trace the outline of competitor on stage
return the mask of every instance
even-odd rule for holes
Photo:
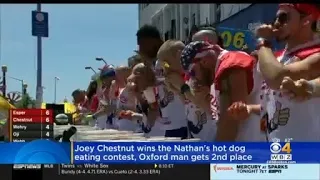
[[[185,117],[187,120],[187,124],[192,137],[199,138],[204,141],[210,141],[214,140],[215,135],[216,131],[216,125],[215,127],[216,122],[212,118],[210,112],[207,112],[196,106],[195,104],[188,100],[183,96],[179,98],[181,95],[180,90],[177,89],[170,84],[165,81],[166,86],[170,91],[174,92],[176,100],[180,100],[181,102],[185,102],[185,114],[181,115],[181,123],[185,124]],[[159,64],[161,64],[164,69],[165,74],[169,74],[172,72],[183,75],[184,73],[183,69],[180,63],[180,59],[181,53],[185,46],[181,41],[173,40],[167,40],[161,47],[158,52]],[[196,94],[198,95],[199,101],[204,100],[204,98],[199,98],[198,91],[193,91],[192,94]],[[185,80],[190,83],[192,82],[185,75]],[[209,95],[210,91],[207,87],[207,94]]]
[[[133,96],[135,96],[138,101],[139,108],[144,115],[143,122],[142,126],[143,132],[147,134],[150,133],[155,124],[156,121],[160,116],[159,106],[157,100],[155,87],[156,85],[156,78],[153,69],[147,66],[143,63],[138,63],[140,64],[135,65],[130,76],[128,78],[128,85],[130,92]]]
[[[131,69],[129,67],[121,66],[116,68],[116,80],[114,80],[111,86],[111,92],[111,93],[116,95],[117,100],[117,104],[116,117],[117,115],[116,127],[120,130],[132,131],[136,131],[138,127],[138,123],[134,120],[133,119],[132,115],[135,113],[136,109],[136,101],[135,97],[130,94],[130,90],[128,86],[127,85],[127,79],[131,73]]]
[[[99,100],[99,104],[97,109],[92,116],[90,116],[95,122],[95,127],[98,129],[103,129],[112,128],[111,123],[108,123],[109,120],[110,122],[110,118],[113,118],[112,115],[116,109],[116,99],[114,96],[110,96],[110,90],[112,82],[115,78],[115,70],[113,66],[109,65],[105,65],[104,67],[100,69],[100,79],[103,87],[99,87],[98,89],[97,95]]]
[[[288,4],[280,4],[275,21],[273,25],[262,25],[257,31],[257,36],[261,37],[258,42],[258,52],[260,71],[265,79],[265,83],[262,87],[263,93],[261,97],[262,101],[263,119],[266,119],[267,131],[273,139],[283,141],[291,140],[292,141],[320,141],[320,135],[319,130],[320,126],[318,105],[320,105],[320,98],[314,98],[301,102],[292,101],[282,93],[280,89],[282,85],[286,86],[290,84],[290,79],[296,81],[300,79],[311,80],[318,78],[320,75],[320,40],[314,38],[314,34],[313,29],[319,17],[319,8],[314,4]],[[271,49],[268,39],[275,38],[278,40],[286,43],[286,48],[282,51],[274,54]]]
[[[197,88],[204,87],[210,88],[214,84],[215,92],[211,92],[213,97],[210,105],[208,98],[207,97],[206,103],[200,104],[201,108],[205,109],[215,108],[212,110],[218,112],[218,126],[216,138],[217,141],[261,141],[260,130],[260,124],[256,117],[255,113],[260,113],[255,106],[257,100],[260,84],[259,85],[260,79],[257,79],[255,75],[256,71],[253,57],[243,52],[236,51],[236,52],[224,50],[217,45],[212,45],[203,41],[198,41],[189,43],[183,50],[181,58],[181,63],[184,69],[194,81]],[[169,76],[170,83],[178,89],[181,89],[181,93],[186,94],[190,93],[190,87],[186,84],[176,75],[175,78]]]
[[[211,27],[202,27],[198,32],[193,35],[192,40],[193,41],[205,41],[213,45],[216,44],[223,48],[223,40],[221,36],[219,36],[219,35],[215,28]]]
[[[131,76],[131,82],[140,81],[144,81],[149,80],[153,81],[155,77],[154,71],[155,71],[154,67],[157,59],[157,53],[159,48],[163,42],[159,31],[156,27],[149,25],[144,25],[138,30],[136,35],[137,37],[137,45],[139,46],[138,53],[144,66],[147,66],[142,68],[142,64],[138,65],[135,71],[138,73],[133,72]],[[151,132],[151,128],[154,124],[156,120],[160,117],[160,113],[158,104],[157,104],[156,100],[152,99],[146,100],[142,95],[143,91],[137,91],[133,94],[135,94],[139,105],[141,110],[147,117],[149,123],[143,128],[145,133]],[[140,76],[140,68],[145,69],[149,69],[146,71],[142,70],[144,72],[149,72],[150,69],[153,70],[150,75],[146,75],[150,77],[144,77]],[[156,85],[155,82],[138,82],[142,88],[145,84],[152,85]],[[146,92],[153,92],[152,87],[149,87]]]
[[[184,99],[182,100],[179,93],[174,93],[171,89],[167,87],[164,81],[164,71],[159,61],[158,60],[155,66],[156,72],[156,76],[158,80],[157,88],[158,94],[158,99],[161,111],[161,118],[158,119],[161,129],[165,130],[165,137],[180,137],[184,139],[188,137],[188,133],[186,117],[184,105]],[[162,52],[162,47],[161,49],[160,47],[158,54]],[[161,47],[165,46],[167,44],[165,43]]]
[[[162,106],[161,110],[162,114],[157,114],[155,108],[153,113],[148,112],[148,119],[154,119],[150,121],[156,121],[154,120],[160,121],[164,126],[160,128],[166,130],[165,136],[170,137],[179,137],[184,138],[188,135],[187,130],[187,126],[184,114],[183,102],[178,97],[174,97],[173,92],[169,91],[168,89],[164,89],[164,85],[160,85],[157,89],[161,89],[157,92],[161,93],[157,96],[161,99],[158,105]],[[157,57],[157,53],[160,47],[163,43],[161,38],[160,33],[157,28],[149,25],[144,25],[146,26],[141,27],[137,33],[137,36],[139,48],[139,54],[141,55],[144,65],[151,68],[154,70],[154,73],[161,72],[160,68],[155,68]],[[150,88],[147,90],[152,91]],[[150,116],[153,114],[155,117]]]

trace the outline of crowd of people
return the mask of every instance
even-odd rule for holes
[[[72,95],[82,117],[78,124],[89,124],[99,129],[107,129],[112,128],[120,130],[141,132],[148,136],[158,136],[186,138],[198,138],[203,141],[320,141],[320,118],[317,107],[320,103],[320,40],[315,32],[316,24],[320,16],[320,8],[315,4],[288,4],[280,4],[273,24],[264,24],[256,29],[257,45],[255,50],[251,52],[247,50],[231,51],[224,49],[222,39],[213,27],[203,27],[193,34],[188,43],[177,40],[168,40],[164,42],[157,28],[147,24],[137,31],[137,43],[139,47],[136,54],[128,59],[128,65],[116,67],[107,65],[100,69],[99,75],[91,82],[87,91],[75,90]],[[273,39],[285,44],[283,51],[273,52],[271,43]]]

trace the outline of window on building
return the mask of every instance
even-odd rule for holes
[[[185,35],[186,41],[185,39],[186,43],[188,40],[189,32],[189,28],[186,28],[185,31]]]
[[[216,4],[216,23],[219,23],[221,19],[221,4]]]
[[[141,8],[142,10],[148,6],[150,4],[141,4]]]
[[[165,41],[169,40],[169,32],[166,32],[165,35]]]
[[[171,39],[176,39],[176,20],[174,19],[172,20],[171,21]]]
[[[196,23],[196,15],[197,14],[193,13],[192,18],[192,24],[190,25],[195,25]]]

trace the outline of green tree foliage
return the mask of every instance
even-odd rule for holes
[[[16,102],[14,105],[18,108],[34,108],[35,106],[35,101],[28,93],[24,95],[23,95],[20,101]]]

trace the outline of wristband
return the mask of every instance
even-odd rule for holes
[[[266,39],[262,38],[258,38],[257,41],[256,46],[256,50],[258,50],[262,47],[265,47],[272,48],[271,42]]]
[[[307,82],[309,87],[310,87],[310,92],[313,94],[315,94],[317,86],[316,88],[316,85],[314,81],[309,81]]]
[[[185,84],[183,84],[180,89],[180,93],[183,94],[184,94],[188,91],[190,91],[190,89],[189,85]]]

